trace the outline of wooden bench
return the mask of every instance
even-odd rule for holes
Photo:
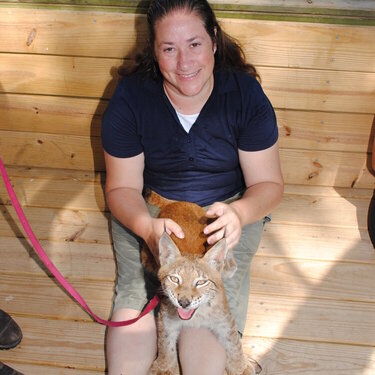
[[[273,213],[273,221],[266,228],[258,253],[253,262],[248,321],[243,341],[247,351],[262,364],[265,374],[305,375],[312,374],[375,374],[375,253],[367,233],[367,209],[374,187],[374,178],[368,168],[375,108],[375,9],[372,1],[331,1],[329,7],[321,0],[307,2],[299,9],[297,1],[255,1],[212,1],[223,27],[240,40],[250,61],[259,69],[264,89],[275,107],[279,125],[282,168],[286,184],[284,199]],[[98,315],[108,318],[112,299],[115,270],[103,184],[105,177],[100,135],[100,119],[118,79],[117,67],[131,62],[145,38],[144,1],[56,0],[0,1],[0,153],[33,230],[54,263],[83,296]],[[93,322],[62,290],[40,264],[24,235],[4,188],[0,182],[0,307],[10,313],[22,327],[24,339],[16,349],[0,352],[0,359],[28,375],[104,374],[106,366],[104,348],[105,327]]]

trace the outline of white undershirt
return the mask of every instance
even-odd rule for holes
[[[176,112],[181,124],[187,133],[188,133],[195,122],[199,115],[199,113],[195,114],[189,115],[182,114],[176,111]]]

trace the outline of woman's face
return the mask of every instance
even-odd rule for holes
[[[211,92],[213,85],[214,53],[216,50],[216,46],[212,41],[205,29],[203,22],[198,15],[182,10],[177,10],[165,16],[155,24],[155,42],[154,46],[156,58],[161,72],[164,78],[164,83],[168,93],[190,97],[202,94],[205,96]]]

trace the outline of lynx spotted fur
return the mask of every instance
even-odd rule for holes
[[[167,201],[152,191],[146,199],[150,203],[161,207],[159,217],[169,218],[177,222],[182,228],[185,234],[185,239],[181,240],[164,232],[159,243],[159,257],[160,267],[157,274],[161,284],[163,293],[158,320],[158,356],[151,369],[151,374],[162,375],[173,375],[180,374],[177,353],[177,341],[182,328],[192,327],[209,329],[217,338],[226,351],[226,371],[228,375],[255,375],[255,369],[244,355],[240,338],[230,311],[225,292],[222,278],[232,276],[236,269],[232,251],[227,248],[225,239],[220,240],[211,248],[207,245],[203,230],[207,222],[204,209],[192,203]],[[149,262],[150,252],[145,251],[143,255],[144,264]]]

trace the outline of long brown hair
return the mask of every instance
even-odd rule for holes
[[[206,31],[211,38],[212,42],[216,43],[217,49],[215,55],[215,69],[232,70],[247,72],[256,78],[260,79],[259,75],[253,65],[246,62],[246,57],[241,47],[237,41],[222,30],[210,5],[206,0],[152,0],[147,11],[148,33],[148,38],[146,46],[142,52],[136,58],[136,65],[130,72],[138,72],[155,79],[161,76],[154,52],[155,32],[155,23],[175,10],[185,10],[196,14],[202,19]]]

